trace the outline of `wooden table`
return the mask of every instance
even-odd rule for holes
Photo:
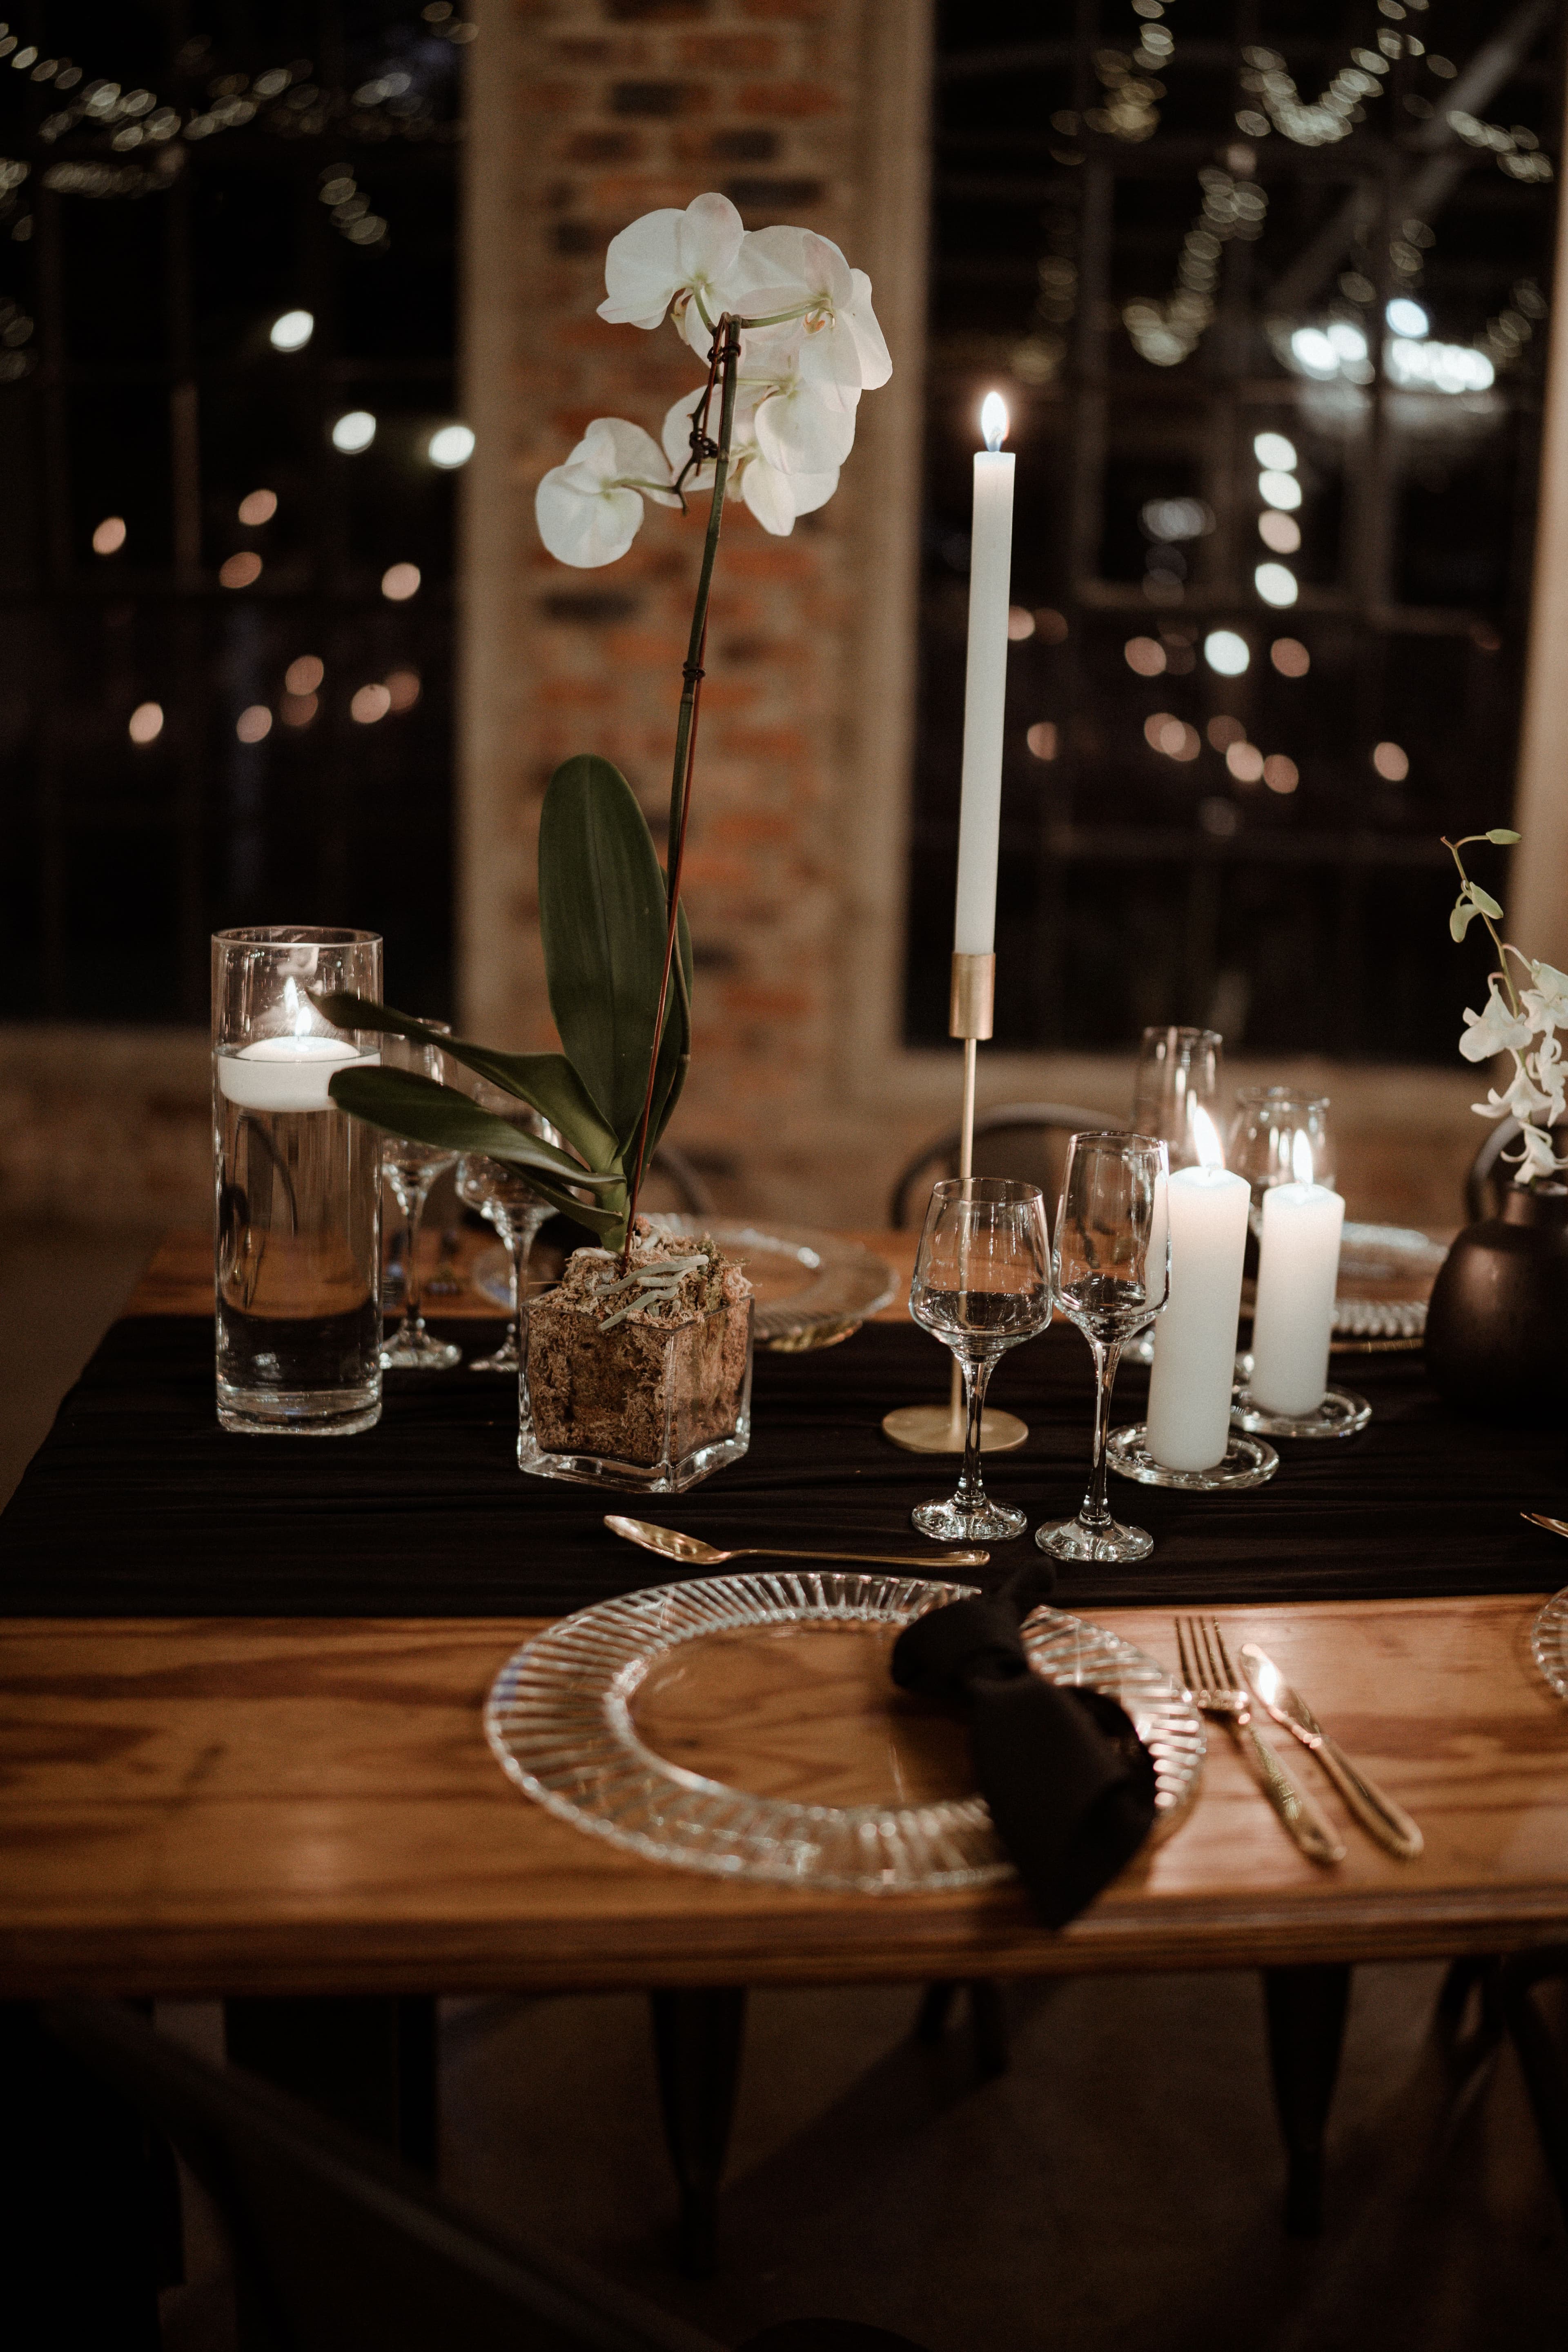
[[[1222,1733],[1215,1732],[1195,1811],[1059,1935],[1038,1927],[1014,1889],[880,1898],[813,1895],[661,1868],[606,1848],[519,1797],[489,1755],[479,1725],[483,1694],[530,1620],[0,1622],[0,1998],[37,1997],[69,1989],[153,1995],[378,1994],[930,1979],[1247,1965],[1278,1968],[1505,1952],[1568,1934],[1568,1723],[1528,1656],[1538,1597],[1237,1608],[1224,1612],[1233,1638],[1254,1636],[1300,1681],[1321,1714],[1425,1828],[1426,1851],[1412,1864],[1391,1861],[1352,1828],[1343,1865],[1322,1873],[1290,1845]],[[130,1311],[193,1312],[211,1298],[206,1237],[176,1236],[158,1255]],[[1145,1611],[1104,1611],[1120,1631],[1163,1657],[1173,1654],[1169,1617]],[[878,1235],[877,1244],[907,1264],[912,1237]]]

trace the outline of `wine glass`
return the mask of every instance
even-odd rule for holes
[[[469,1370],[478,1372],[520,1374],[519,1318],[525,1304],[529,1263],[537,1233],[553,1212],[517,1165],[470,1152],[459,1160],[457,1186],[458,1197],[489,1222],[508,1251],[510,1268],[510,1319],[500,1346],[490,1356],[471,1360]],[[531,1135],[559,1146],[563,1139],[551,1124],[515,1096],[488,1081],[476,1078],[468,1089],[479,1107]]]
[[[1107,1446],[1112,1391],[1120,1358],[1126,1342],[1146,1328],[1167,1303],[1169,1276],[1169,1239],[1165,1193],[1169,1148],[1163,1140],[1127,1132],[1088,1131],[1075,1135],[1069,1143],[1055,1240],[1053,1283],[1058,1305],[1085,1335],[1094,1357],[1097,1382],[1090,1482],[1077,1518],[1037,1528],[1035,1540],[1041,1550],[1059,1559],[1106,1562],[1132,1561],[1146,1557],[1153,1544],[1146,1530],[1115,1522],[1106,1503]]]
[[[984,1394],[993,1368],[1005,1351],[1047,1328],[1050,1318],[1049,1239],[1042,1194],[1037,1186],[1005,1180],[968,1178],[941,1181],[933,1190],[916,1257],[910,1303],[911,1317],[948,1345],[963,1370],[967,1412],[963,1468],[957,1490],[950,1500],[921,1505],[910,1513],[914,1527],[933,1538],[968,1542],[1009,1538],[1025,1531],[1026,1514],[988,1499],[983,1486],[980,1440]]]
[[[1198,1163],[1203,1157],[1194,1130],[1196,1113],[1201,1110],[1219,1130],[1223,1038],[1217,1031],[1192,1026],[1155,1025],[1143,1029],[1136,1070],[1131,1120],[1132,1131],[1166,1142],[1172,1170]],[[1131,1360],[1147,1365],[1152,1362],[1152,1330],[1146,1331],[1130,1343],[1125,1352]]]
[[[1329,1098],[1279,1087],[1240,1089],[1226,1160],[1232,1171],[1246,1176],[1251,1188],[1250,1223],[1254,1236],[1260,1239],[1263,1195],[1272,1185],[1302,1180],[1334,1189],[1334,1151],[1328,1120]]]
[[[418,1259],[418,1237],[426,1201],[435,1179],[456,1162],[457,1153],[384,1132],[381,1144],[381,1171],[403,1220],[404,1311],[396,1332],[383,1343],[380,1360],[383,1370],[404,1369],[439,1370],[453,1369],[460,1360],[460,1349],[428,1334],[421,1310],[421,1278]],[[406,1070],[443,1084],[448,1082],[445,1058],[438,1047],[388,1034],[383,1037],[379,1055],[384,1066]],[[427,1021],[424,1025],[449,1036],[448,1024]]]

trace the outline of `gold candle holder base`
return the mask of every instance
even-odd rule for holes
[[[931,1406],[904,1407],[887,1413],[880,1425],[888,1439],[903,1449],[922,1454],[962,1454],[965,1441],[965,1421],[962,1411],[955,1419],[947,1407]],[[987,1410],[982,1413],[981,1454],[1000,1454],[1014,1451],[1024,1444],[1029,1433],[1026,1423],[1009,1412]]]

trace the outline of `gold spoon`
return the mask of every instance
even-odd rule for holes
[[[937,1550],[908,1555],[851,1552],[837,1550],[807,1550],[771,1546],[721,1549],[682,1532],[623,1516],[606,1515],[604,1523],[611,1531],[631,1542],[687,1565],[712,1567],[746,1557],[779,1557],[813,1559],[862,1561],[910,1569],[977,1568],[988,1564],[990,1553],[982,1549]]]
[[[1521,1511],[1521,1516],[1526,1520],[1559,1536],[1568,1538],[1568,1522],[1543,1515]]]

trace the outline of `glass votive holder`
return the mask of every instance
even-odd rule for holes
[[[339,1111],[327,1091],[333,1073],[353,1063],[379,1059],[377,1033],[337,1030],[316,1008],[311,995],[344,990],[379,1000],[382,983],[382,940],[367,930],[302,927],[247,927],[214,934],[212,973],[214,1089],[216,1398],[219,1424],[233,1432],[316,1436],[355,1433],[377,1422],[381,1400],[380,1221],[381,1142],[379,1131]]]

